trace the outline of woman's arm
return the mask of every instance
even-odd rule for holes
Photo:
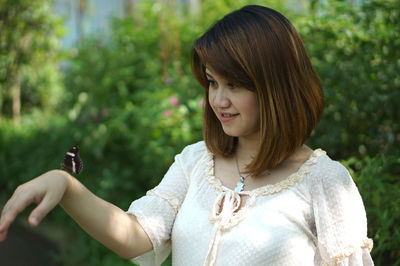
[[[367,237],[367,219],[364,205],[360,194],[349,172],[343,165],[338,162],[325,158],[318,165],[312,177],[310,185],[312,196],[312,207],[314,215],[317,239],[317,247],[322,260],[320,264],[326,265],[357,266],[372,266],[374,265],[370,252],[373,247],[373,241]]]
[[[29,223],[33,226],[37,226],[47,213],[51,210],[59,203],[64,209],[86,232],[119,255],[124,258],[132,258],[152,249],[152,243],[140,225],[137,221],[135,216],[127,214],[122,210],[114,205],[97,197],[76,179],[64,171],[58,170],[53,170],[42,175],[18,187],[3,209],[0,221],[0,242],[5,239],[10,225],[18,214],[30,204],[34,202],[39,205],[32,211],[29,217]]]

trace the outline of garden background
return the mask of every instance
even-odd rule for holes
[[[111,30],[89,35],[79,35],[79,39],[72,47],[61,47],[61,37],[67,33],[63,18],[55,15],[51,0],[0,0],[0,206],[9,198],[16,186],[50,169],[59,168],[65,152],[73,145],[79,145],[84,163],[84,171],[78,178],[94,193],[124,209],[128,208],[131,201],[141,196],[158,183],[171,163],[175,154],[188,144],[202,139],[202,89],[192,77],[188,60],[193,41],[223,14],[247,4],[260,4],[274,8],[286,15],[299,32],[323,85],[326,101],[323,118],[308,143],[312,148],[322,148],[333,158],[340,161],[350,170],[363,198],[369,222],[368,235],[375,241],[372,255],[376,265],[400,265],[400,43],[400,0],[365,0],[331,1],[327,0],[277,1],[214,0],[125,1],[124,14],[112,19]],[[123,260],[86,235],[58,206],[36,230],[54,240],[61,250],[53,259],[62,265],[132,265],[133,262]],[[87,1],[79,0],[80,14],[84,18]],[[19,221],[22,223],[30,211],[25,211]]]

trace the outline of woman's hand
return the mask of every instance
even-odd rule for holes
[[[150,239],[135,217],[126,213],[118,207],[98,197],[91,192],[81,183],[66,172],[59,170],[52,170],[18,187],[3,209],[0,220],[0,242],[5,240],[10,225],[18,214],[24,210],[31,203],[36,203],[39,205],[30,213],[28,220],[31,226],[37,226],[44,217],[59,203],[64,210],[89,234],[122,257],[125,258],[132,258],[144,253],[152,249],[152,244]]]
[[[5,240],[10,225],[15,219],[17,215],[33,202],[37,204],[37,207],[33,210],[29,216],[28,221],[31,226],[37,226],[44,217],[60,202],[63,197],[67,187],[67,178],[68,174],[66,172],[59,170],[52,170],[32,180],[17,187],[17,188],[2,210],[0,221],[0,242]]]

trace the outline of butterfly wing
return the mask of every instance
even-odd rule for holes
[[[75,170],[76,174],[80,174],[83,168],[83,163],[80,157],[79,158],[79,153],[77,153],[75,158],[73,159],[75,163]]]
[[[82,171],[83,167],[83,163],[79,156],[79,149],[77,146],[73,146],[68,152],[66,152],[63,163],[62,164],[62,168],[63,168],[71,173],[75,174],[79,174]]]
[[[66,154],[64,158],[64,160],[62,164],[62,168],[63,168],[69,172],[73,173],[72,161],[72,157],[70,155]]]

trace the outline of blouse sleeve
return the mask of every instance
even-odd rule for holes
[[[330,161],[329,165],[320,172],[314,180],[312,190],[313,206],[318,244],[318,249],[322,265],[338,265],[345,266],[374,265],[370,254],[373,244],[372,239],[367,238],[367,222],[365,210],[362,200],[358,190],[349,173],[345,167],[336,161]]]
[[[189,180],[183,167],[183,158],[185,155],[185,148],[181,154],[175,155],[175,160],[163,178],[159,185],[147,192],[145,196],[134,201],[130,206],[127,213],[135,215],[138,221],[149,237],[153,245],[153,250],[133,259],[141,265],[160,265],[168,256],[171,251],[170,238],[172,229],[176,215],[185,197],[188,188]]]

